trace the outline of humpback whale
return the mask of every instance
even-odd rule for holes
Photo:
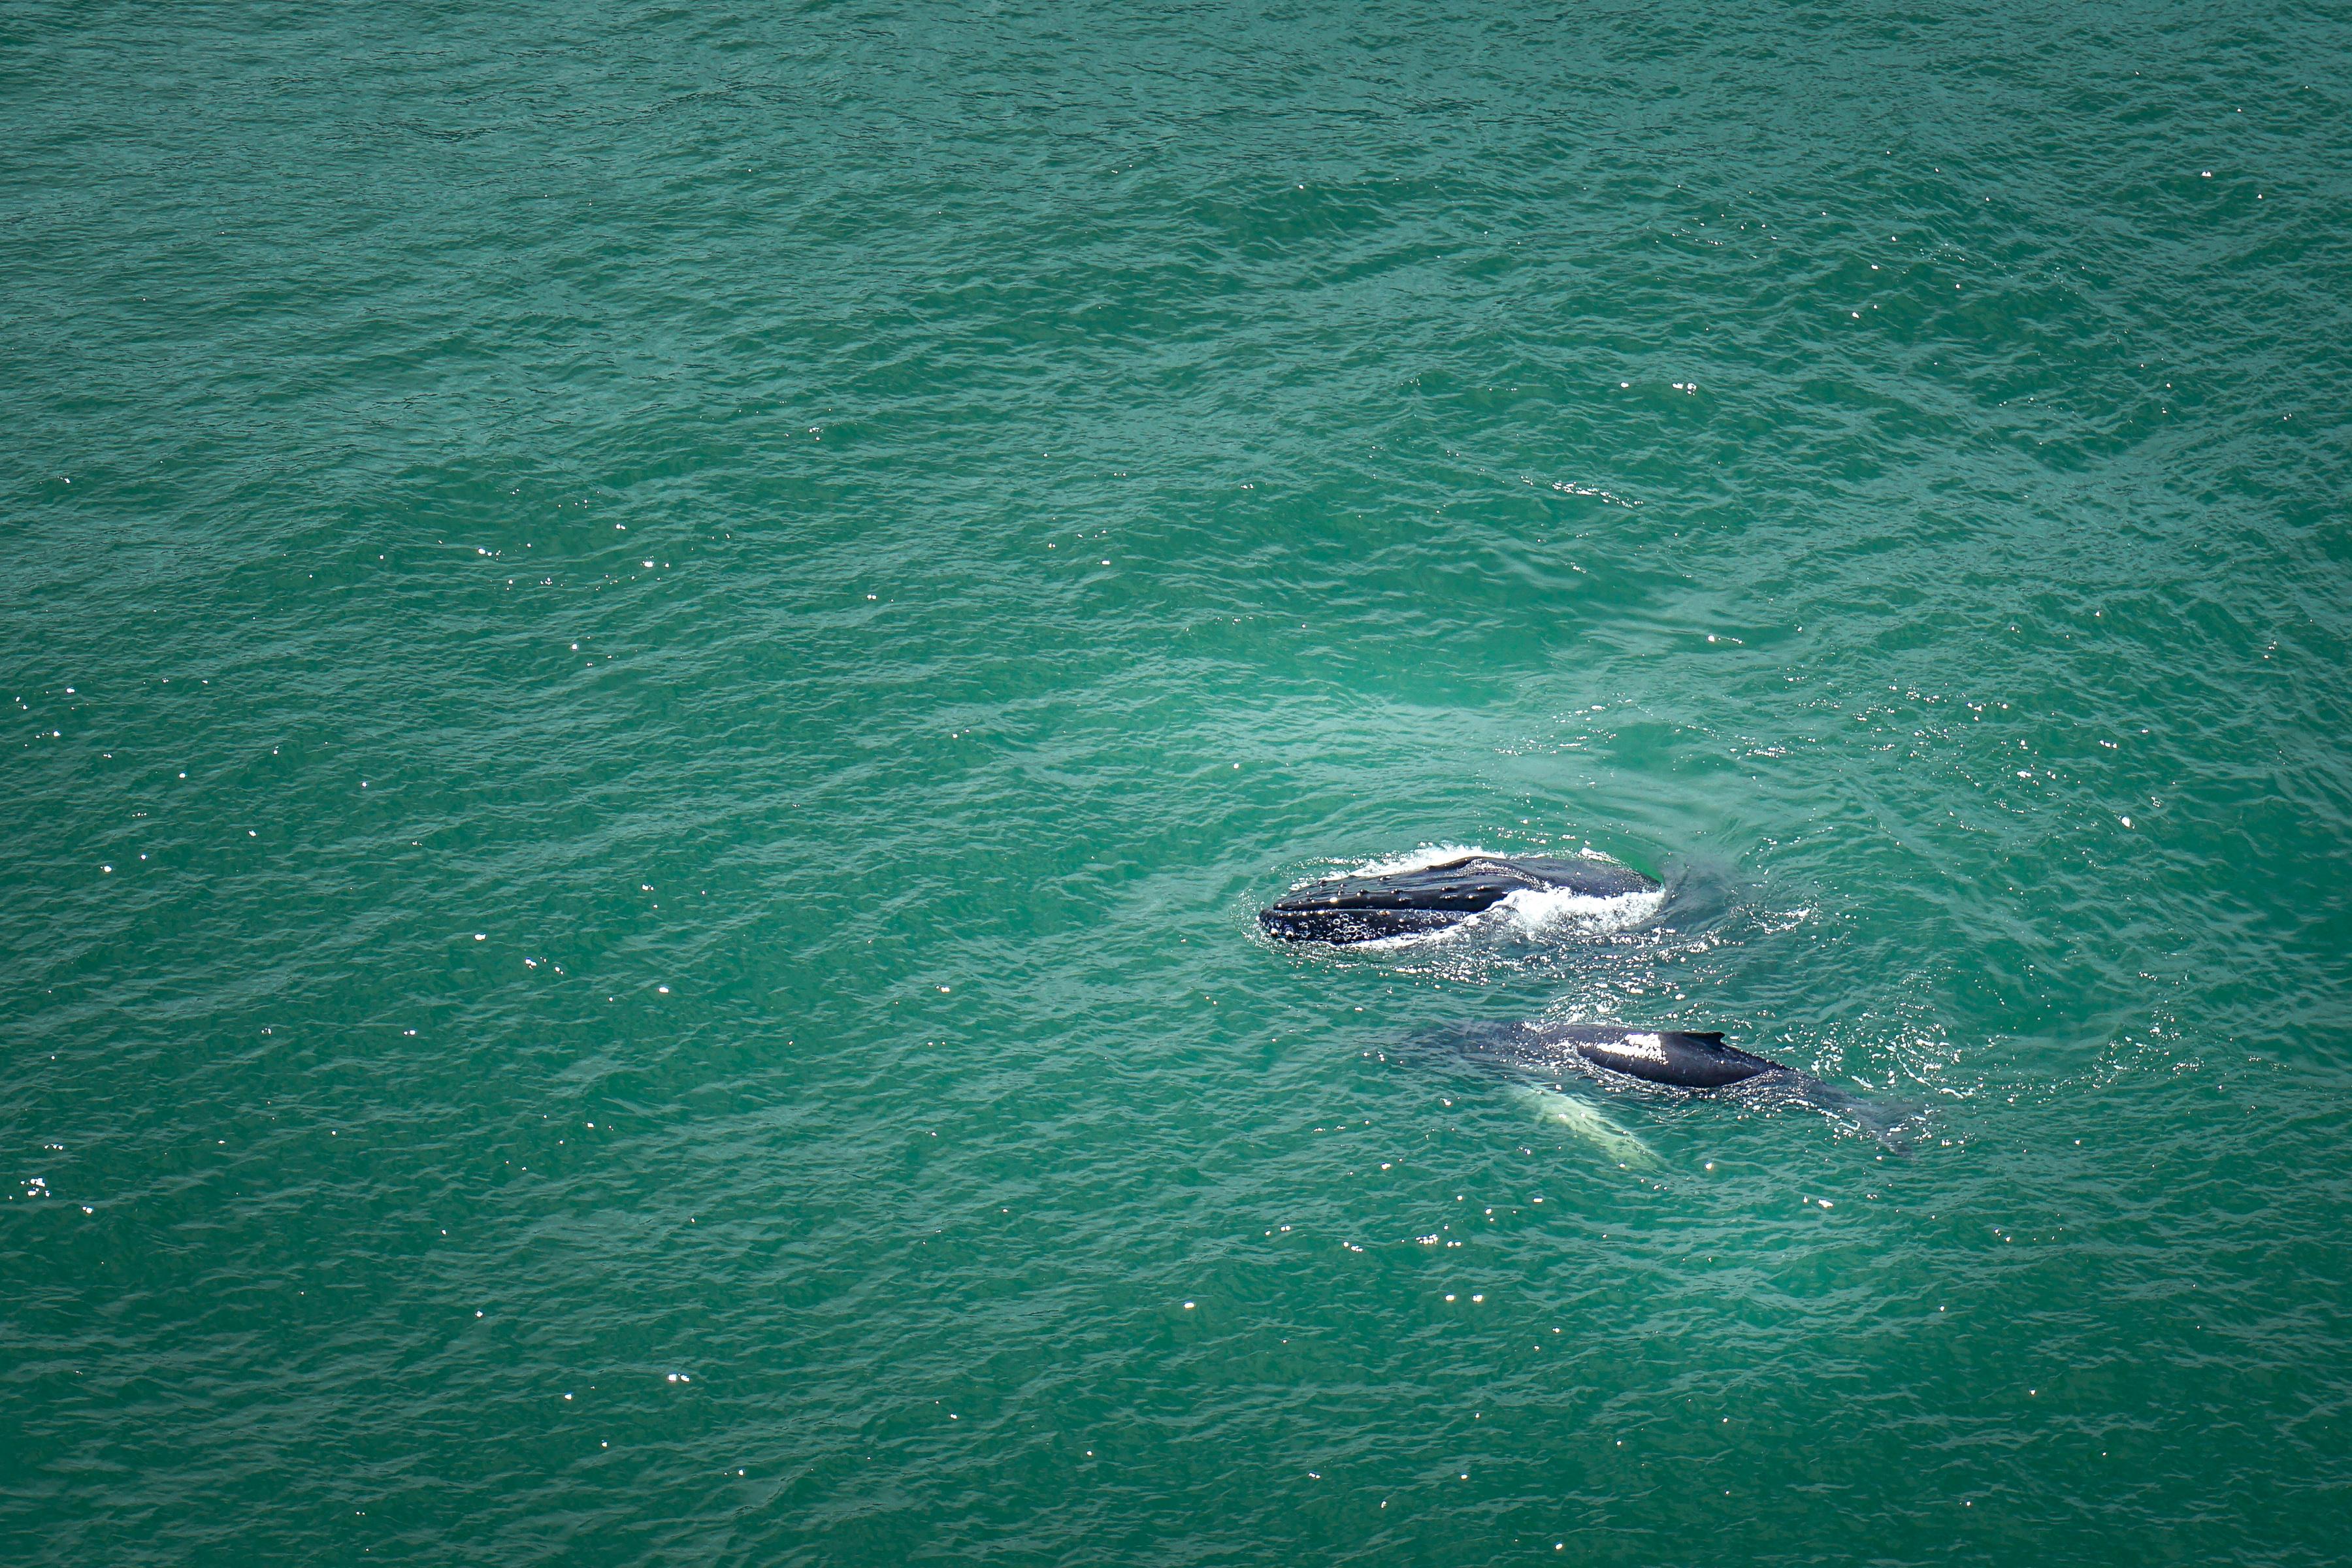
[[[1892,1152],[1906,1149],[1919,1108],[1864,1100],[1800,1070],[1727,1044],[1721,1032],[1642,1028],[1617,1025],[1514,1023],[1470,1026],[1445,1031],[1439,1037],[1461,1058],[1517,1077],[1555,1086],[1570,1076],[1631,1078],[1648,1084],[1700,1091],[1773,1087],[1856,1129]]]
[[[1342,876],[1301,888],[1260,911],[1259,923],[1269,935],[1289,941],[1349,944],[1440,931],[1457,924],[1518,894],[1560,891],[1600,900],[1661,890],[1658,881],[1621,866],[1591,859],[1468,854],[1435,864],[1402,870]]]
[[[1810,1076],[1727,1044],[1723,1033],[1636,1028],[1620,1026],[1520,1024],[1465,1032],[1460,1048],[1465,1057],[1522,1072],[1558,1078],[1562,1072],[1596,1068],[1664,1085],[1698,1089],[1717,1089],[1776,1074],[1791,1081],[1808,1080]]]

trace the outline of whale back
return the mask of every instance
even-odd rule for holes
[[[1515,892],[1558,889],[1597,899],[1655,890],[1659,884],[1635,871],[1597,861],[1541,857],[1514,858],[1467,856],[1435,865],[1395,872],[1331,879],[1297,890],[1262,910],[1259,922],[1269,934],[1288,940],[1349,943],[1440,930],[1490,909]]]
[[[1725,1088],[1773,1073],[1801,1076],[1780,1064],[1727,1044],[1720,1032],[1635,1029],[1618,1025],[1510,1025],[1473,1026],[1454,1032],[1449,1040],[1458,1055],[1513,1071],[1553,1077],[1588,1070],[1623,1075],[1656,1084],[1703,1089]]]
[[[1559,1043],[1590,1067],[1656,1083],[1696,1089],[1717,1089],[1747,1081],[1771,1072],[1790,1070],[1775,1062],[1728,1045],[1720,1032],[1642,1030],[1599,1026],[1561,1026],[1557,1032]]]
[[[1893,1154],[1906,1154],[1923,1133],[1927,1108],[1916,1103],[1857,1096],[1788,1066],[1731,1046],[1718,1031],[1637,1030],[1623,1026],[1471,1022],[1423,1030],[1400,1042],[1400,1049],[1418,1055],[1450,1058],[1523,1079],[1559,1080],[1580,1072],[1627,1078],[1702,1092],[1755,1083],[1778,1086]]]

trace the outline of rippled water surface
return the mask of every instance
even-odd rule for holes
[[[0,640],[9,897],[0,903],[0,1553],[12,1563],[2330,1563],[2352,1539],[2352,868],[2351,20],[2331,6],[877,6],[793,8],[20,5],[0,20]],[[1253,912],[1301,879],[1444,845],[1613,857],[1668,884],[1649,919],[1498,920],[1444,940],[1335,953],[1267,942]],[[1803,1104],[1515,1085],[1443,1049],[1449,1028],[1534,1016],[1699,1027],[1926,1117],[1908,1154]]]

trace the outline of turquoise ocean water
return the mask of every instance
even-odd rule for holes
[[[2352,1541],[2352,17],[2332,6],[878,5],[13,5],[0,19],[0,785],[9,853],[0,919],[0,1559],[32,1563],[2340,1563]],[[1302,878],[1444,844],[1609,855],[1668,880],[1656,918],[1617,929],[1513,926],[1353,956],[1274,948],[1252,912]],[[1444,1025],[1541,1016],[1712,1027],[1843,1087],[1927,1108],[1907,1156],[1808,1110],[1563,1087],[1568,1112],[1416,1045]]]

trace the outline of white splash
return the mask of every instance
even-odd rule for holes
[[[1449,926],[1355,944],[1361,951],[1384,951],[1456,939],[1475,933],[1510,931],[1522,935],[1556,934],[1563,931],[1599,935],[1632,929],[1654,918],[1664,906],[1666,895],[1663,889],[1599,898],[1563,888],[1516,889],[1491,908]],[[1441,844],[1362,865],[1342,874],[1359,878],[1402,874],[1475,857],[1507,860],[1514,856],[1474,846]],[[1588,846],[1577,857],[1615,868],[1622,864]]]
[[[1597,935],[1630,929],[1652,919],[1663,907],[1666,896],[1663,889],[1639,890],[1609,897],[1593,897],[1561,889],[1516,890],[1468,924],[1501,918],[1525,932],[1547,931],[1564,927]]]
[[[1586,1100],[1555,1090],[1527,1086],[1517,1089],[1512,1093],[1545,1121],[1563,1126],[1622,1166],[1652,1166],[1658,1163],[1657,1156],[1642,1142]]]
[[[1506,858],[1509,857],[1475,846],[1442,845],[1431,846],[1399,856],[1370,862],[1341,874],[1356,878],[1393,875],[1426,868],[1470,858]]]

